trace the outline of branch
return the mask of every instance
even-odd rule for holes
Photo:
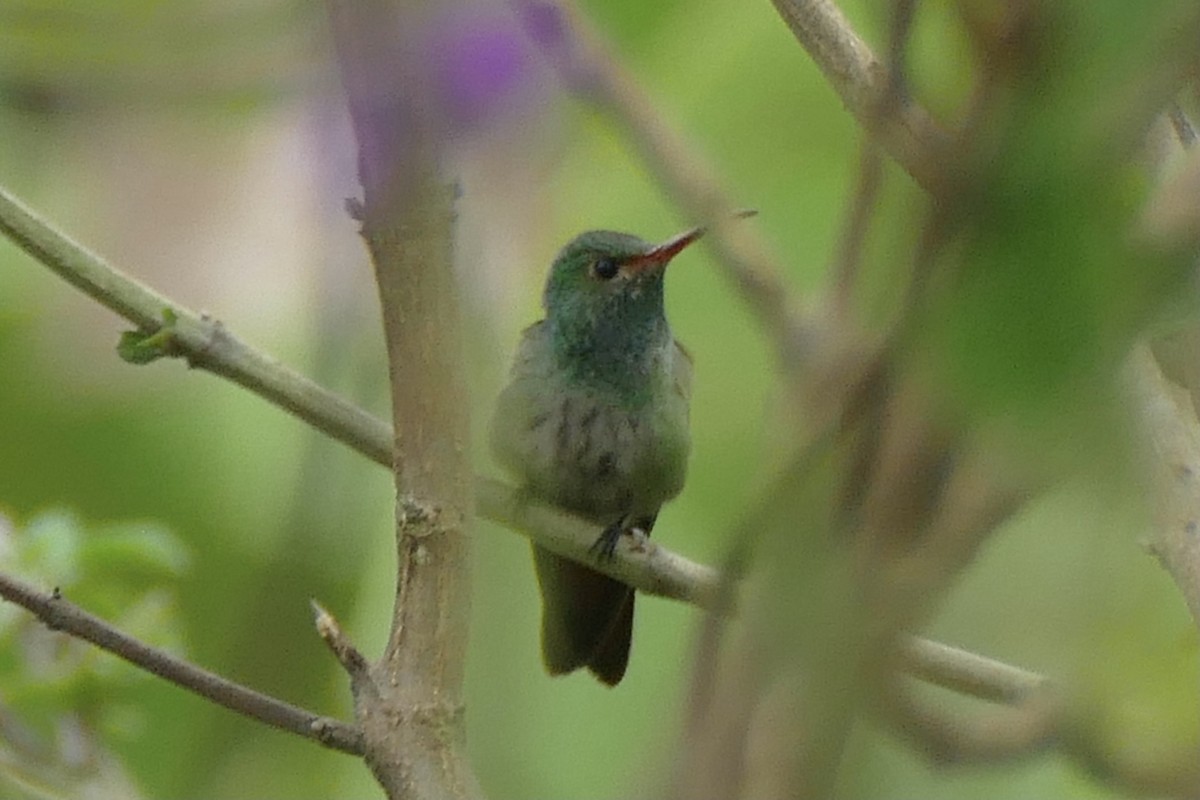
[[[219,323],[201,318],[140,284],[73,242],[0,188],[0,230],[22,232],[13,239],[32,256],[103,304],[136,324],[157,320],[160,308],[173,308],[178,316],[175,339],[179,354],[191,360],[204,353],[205,359],[198,364],[245,387],[385,467],[391,468],[392,433],[389,425],[247,346],[209,348],[206,335],[186,335],[190,328],[221,329],[225,342],[237,342]],[[551,551],[578,560],[591,560],[588,550],[596,537],[594,527],[555,508],[531,501],[517,489],[492,479],[476,476],[474,487],[476,513],[525,535]],[[654,544],[639,553],[621,545],[612,561],[590,564],[596,569],[628,583],[639,591],[712,609],[718,584],[716,571]],[[907,668],[923,680],[984,699],[998,699],[1021,694],[1024,683],[1039,676],[947,646],[916,638],[905,662]],[[280,386],[282,394],[267,391],[266,386]]]
[[[945,644],[921,638],[913,638],[903,653],[902,659],[904,670],[914,677],[932,684],[986,701],[1014,705],[1021,703],[1030,695],[1045,689],[1050,685],[1049,679],[1042,675]]]
[[[472,798],[482,796],[467,756],[463,690],[468,638],[470,583],[469,535],[473,506],[461,314],[453,265],[454,189],[441,173],[445,132],[436,80],[428,63],[430,21],[451,4],[425,0],[326,0],[336,53],[357,144],[359,181],[362,186],[361,233],[374,268],[387,350],[393,418],[397,585],[388,641],[381,659],[353,684],[357,719],[363,728],[367,763],[390,798]]]
[[[896,734],[913,742],[918,750],[936,764],[986,763],[993,764],[1039,755],[1057,743],[1065,722],[1063,703],[1055,693],[1043,688],[1011,706],[970,715],[954,713],[930,703],[924,703],[908,688],[897,685],[890,688],[882,701],[884,719]]]
[[[0,186],[0,231],[34,258],[92,298],[150,334],[164,326],[164,312],[173,318],[170,324],[170,352],[185,357],[190,366],[202,368],[226,378],[296,416],[318,430],[387,466],[391,461],[391,432],[385,423],[237,339],[220,322],[187,309],[138,282],[45,221],[4,188]]]
[[[475,492],[478,513],[526,535],[551,552],[590,566],[647,594],[681,601],[706,609],[716,609],[719,579],[716,570],[689,560],[660,546],[650,539],[642,548],[630,544],[623,536],[613,560],[597,562],[591,548],[597,538],[595,525],[551,507],[532,501],[522,492],[495,480],[480,477],[476,479]]]
[[[808,53],[855,118],[917,183],[929,191],[936,186],[944,169],[939,167],[938,157],[949,149],[950,138],[923,108],[909,99],[882,118],[877,112],[890,82],[886,70],[867,45],[854,31],[836,4],[830,0],[772,0],[774,6],[795,37]]]
[[[351,682],[352,692],[357,699],[360,694],[366,692],[374,692],[374,685],[371,677],[370,664],[348,637],[334,616],[315,600],[311,600],[310,604],[314,614],[314,624],[319,635],[346,672]]]
[[[305,710],[237,684],[122,633],[103,620],[62,599],[57,591],[46,593],[0,572],[0,596],[30,611],[49,628],[89,642],[141,668],[230,710],[272,726],[318,742],[329,748],[354,755],[363,755],[362,732],[355,726]]]
[[[1200,523],[1200,427],[1189,396],[1185,391],[1170,384],[1146,345],[1138,344],[1125,366],[1126,377],[1142,433],[1150,451],[1148,465],[1156,500],[1152,505],[1156,512],[1154,531],[1148,547],[1172,577],[1184,598],[1195,624],[1200,627]]]

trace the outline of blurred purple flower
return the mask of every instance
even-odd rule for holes
[[[443,145],[457,137],[502,130],[515,123],[524,130],[528,128],[528,116],[542,112],[550,95],[550,67],[516,13],[507,9],[478,5],[446,12],[419,25],[399,26],[394,38],[377,31],[359,37],[380,46],[354,53],[343,66],[358,141],[360,177],[365,181],[380,181],[403,168],[404,160],[415,154],[416,137],[432,135],[443,139]]]
[[[533,83],[532,55],[526,38],[513,18],[490,12],[459,13],[441,24],[429,39],[436,88],[446,121],[454,131],[469,131],[484,126],[519,102],[529,84]]]
[[[545,0],[521,0],[516,6],[528,36],[539,46],[548,50],[557,49],[564,44],[567,34],[567,24],[562,10],[556,3]]]

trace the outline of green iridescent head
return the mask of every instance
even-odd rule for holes
[[[547,279],[542,301],[560,363],[582,380],[626,391],[636,380],[648,356],[671,343],[671,333],[664,314],[663,281],[665,268],[671,259],[703,234],[703,228],[695,228],[657,245],[628,234],[609,231],[588,231],[572,239],[556,257]]]
[[[607,318],[624,317],[632,312],[662,314],[662,286],[664,270],[672,258],[702,235],[704,229],[696,228],[659,244],[652,244],[633,235],[610,231],[588,231],[577,236],[564,247],[555,260],[548,276],[542,302],[549,320],[560,321],[565,318],[590,320],[594,324],[603,323]]]

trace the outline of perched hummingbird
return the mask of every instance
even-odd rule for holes
[[[692,368],[690,356],[674,338],[664,314],[664,270],[672,258],[704,233],[699,227],[656,245],[631,235],[608,231],[589,231],[574,238],[560,252],[549,271],[543,297],[545,318],[524,330],[506,389],[500,394],[491,427],[491,444],[497,459],[521,481],[530,495],[596,522],[603,530],[592,549],[602,558],[611,558],[621,534],[639,531],[649,536],[661,505],[682,490],[690,444],[688,424]],[[616,685],[625,673],[629,654],[634,606],[634,591],[625,584],[534,545],[533,553],[543,601],[542,644],[544,662],[550,674],[564,674],[585,666],[606,685]]]

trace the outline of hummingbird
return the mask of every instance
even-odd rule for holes
[[[692,358],[673,336],[664,312],[664,271],[673,258],[705,233],[699,226],[656,245],[626,233],[594,229],[574,237],[559,253],[550,267],[543,294],[544,319],[523,330],[507,385],[499,395],[491,427],[491,445],[497,460],[521,482],[528,495],[592,521],[602,530],[591,550],[600,559],[612,558],[622,534],[649,536],[661,506],[682,491],[690,446],[689,422]],[[533,556],[543,604],[541,635],[543,660],[550,675],[567,674],[585,666],[603,683],[613,687],[624,677],[629,657],[634,610],[633,588],[580,564],[533,545]]]

